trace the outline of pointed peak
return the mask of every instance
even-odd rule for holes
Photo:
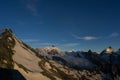
[[[4,28],[6,29],[0,29],[0,34],[4,33],[5,32],[13,33],[12,29],[8,28]]]
[[[104,53],[111,54],[115,52],[115,50],[110,46],[104,50]]]
[[[4,30],[12,33],[13,33],[12,29],[11,28],[7,28]]]
[[[110,46],[107,48],[112,49],[112,47]]]
[[[88,53],[92,53],[92,50],[90,49],[89,48]]]

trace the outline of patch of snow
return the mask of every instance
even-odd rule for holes
[[[44,64],[47,69],[47,70],[52,69],[52,68],[48,62],[44,62],[46,63]]]
[[[5,60],[2,61],[7,64],[7,61]]]
[[[7,38],[9,39],[7,40],[12,41],[12,38],[10,37]]]

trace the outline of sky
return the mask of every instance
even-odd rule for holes
[[[58,47],[63,50],[79,50],[86,51],[90,49],[94,51],[98,51],[98,52],[106,48],[107,47],[111,46],[116,49],[120,48],[120,1],[118,0],[0,0],[0,28],[11,28],[17,37],[19,38],[34,48],[38,48],[36,47],[42,48],[48,46],[54,45]]]

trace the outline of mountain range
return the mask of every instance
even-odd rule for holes
[[[11,70],[19,72],[19,75],[15,74],[9,76],[13,76],[10,78],[12,79],[1,79],[4,80],[15,80],[14,77],[17,80],[120,80],[120,50],[119,48],[116,52],[112,47],[109,47],[104,50],[99,54],[90,50],[86,51],[88,52],[82,51],[63,51],[58,48],[54,46],[42,48],[37,48],[35,49],[31,47],[25,43],[16,36],[11,29],[1,29],[0,32],[0,72],[2,69],[2,73],[1,73],[0,73],[1,78],[3,76],[1,74],[4,73],[6,77],[10,75],[8,73]],[[23,76],[22,78],[18,76]],[[4,71],[5,68],[5,73]]]

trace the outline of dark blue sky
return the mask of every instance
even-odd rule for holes
[[[100,51],[105,48],[109,46],[113,46],[116,49],[120,48],[120,20],[120,1],[118,0],[1,0],[0,3],[0,28],[5,28],[7,27],[12,28],[16,35],[25,42],[32,46],[33,47],[42,47],[46,46],[55,45],[64,50],[69,50],[73,49],[78,50],[86,50],[91,49],[95,51]]]

